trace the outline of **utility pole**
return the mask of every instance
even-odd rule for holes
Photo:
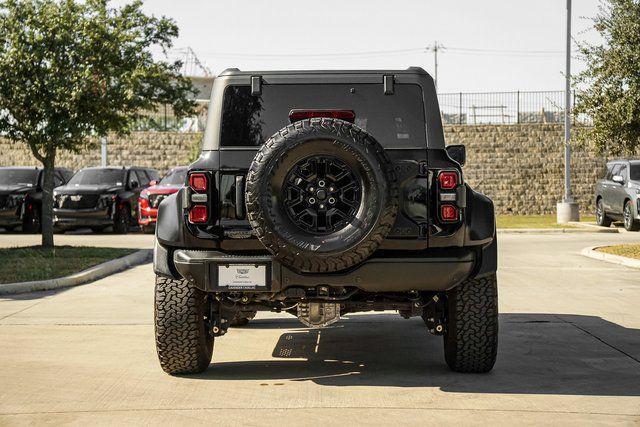
[[[434,84],[437,91],[438,83],[437,85],[438,77],[438,51],[439,49],[444,47],[445,46],[441,45],[436,41],[435,41],[432,48],[431,49],[434,53]]]
[[[565,81],[565,103],[564,120],[565,124],[564,147],[564,195],[561,203],[557,203],[557,223],[566,223],[572,221],[579,221],[579,209],[578,204],[574,202],[571,190],[571,171],[570,167],[571,151],[570,143],[571,125],[571,4],[572,0],[566,0],[566,58]]]

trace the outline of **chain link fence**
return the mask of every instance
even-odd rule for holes
[[[565,91],[517,91],[516,92],[450,93],[440,93],[438,96],[443,124],[458,124],[467,125],[490,124],[516,124],[539,123],[564,123]],[[573,120],[583,124],[590,124],[587,117],[578,117]],[[571,104],[573,105],[575,97],[575,91],[571,95]]]
[[[516,91],[514,92],[442,93],[438,95],[443,124],[473,125],[488,124],[501,124],[564,123],[564,91]],[[202,132],[205,126],[208,102],[199,102],[197,116],[178,119],[173,114],[170,107],[160,106],[157,110],[144,113],[136,122],[133,130],[144,131],[175,132]],[[587,117],[574,117],[574,122],[590,125]],[[571,99],[572,105],[576,94],[572,93]]]
[[[174,114],[170,105],[161,105],[155,110],[142,112],[137,120],[133,123],[132,130],[135,131],[169,132],[180,132],[184,133],[193,132],[203,132],[205,127],[208,106],[208,102],[198,102],[196,109],[196,116],[177,118]]]

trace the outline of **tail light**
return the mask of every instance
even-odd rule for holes
[[[459,220],[459,210],[456,206],[449,204],[444,204],[440,206],[440,216],[442,221],[449,222],[454,222]]]
[[[202,172],[194,172],[189,174],[188,179],[188,183],[190,190],[188,219],[190,223],[202,225],[208,223],[210,218],[209,211],[209,201],[210,177],[208,173]]]
[[[458,199],[459,195],[458,188],[462,184],[459,172],[456,170],[443,170],[438,172],[437,177],[437,184],[438,188],[437,197],[437,210],[440,221],[444,223],[452,223],[460,221],[461,217],[461,212],[460,207],[464,205],[464,197],[462,203]]]
[[[189,220],[191,223],[198,224],[206,223],[208,220],[208,207],[205,205],[193,205],[189,212]]]
[[[206,174],[202,173],[194,173],[189,176],[189,185],[191,189],[197,192],[206,192],[208,189],[208,180]]]
[[[458,173],[454,171],[441,171],[438,176],[439,186],[440,184],[440,189],[447,190],[451,190],[456,188],[458,184]]]
[[[289,116],[290,122],[293,123],[301,120],[313,118],[332,118],[344,120],[353,123],[356,116],[354,110],[312,110],[294,109],[290,111]]]

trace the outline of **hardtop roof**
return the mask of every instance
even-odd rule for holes
[[[350,74],[369,75],[401,74],[424,75],[429,75],[422,67],[410,67],[403,70],[318,70],[264,70],[260,71],[252,70],[246,71],[235,68],[227,68],[219,74],[220,77],[227,76],[250,76],[259,75],[263,76],[274,75],[330,75],[346,75]]]

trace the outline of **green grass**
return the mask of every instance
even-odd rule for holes
[[[598,251],[621,256],[637,259],[640,259],[640,244],[623,244],[611,246],[601,247],[595,249]]]
[[[555,214],[550,215],[498,215],[496,220],[497,224],[497,228],[570,228],[573,226],[562,224],[557,224],[557,218]],[[595,221],[595,217],[591,216],[581,216],[581,221],[586,222],[591,222]]]
[[[81,271],[101,263],[133,253],[134,249],[109,248],[97,247],[78,247],[60,246],[53,248],[44,248],[36,246],[33,247],[7,248],[0,249],[0,284],[52,279],[67,276]]]

